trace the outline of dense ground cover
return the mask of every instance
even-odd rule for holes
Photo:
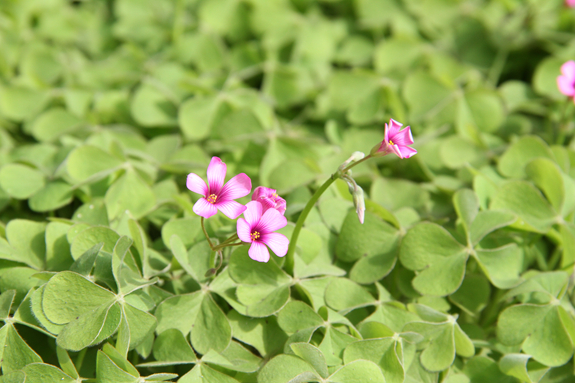
[[[106,383],[176,380],[186,383],[383,382],[393,383],[574,382],[575,145],[573,139],[575,104],[558,90],[556,79],[564,62],[575,58],[575,12],[559,0],[5,0],[0,2],[0,315],[0,382],[39,383],[91,380]],[[411,126],[418,154],[406,160],[390,155],[360,163],[351,173],[365,193],[365,222],[360,225],[346,181],[336,180],[310,211],[293,254],[261,263],[250,259],[247,245],[225,248],[222,263],[207,243],[193,205],[201,196],[186,189],[186,176],[192,172],[204,177],[212,155],[227,163],[227,179],[244,172],[253,184],[275,189],[287,202],[287,226],[278,231],[290,238],[297,220],[313,193],[355,150],[367,153],[384,139],[384,124],[391,118]],[[236,232],[236,222],[219,213],[204,222],[215,245]]]

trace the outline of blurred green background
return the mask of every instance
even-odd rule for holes
[[[203,177],[211,156],[218,155],[228,164],[228,177],[243,171],[252,178],[252,184],[274,188],[287,200],[287,219],[294,222],[317,186],[355,151],[367,152],[383,139],[384,125],[390,118],[411,126],[418,154],[407,161],[390,155],[353,168],[355,178],[368,195],[368,224],[358,227],[350,198],[342,182],[331,188],[313,210],[300,240],[299,264],[294,281],[274,265],[284,262],[273,256],[273,286],[284,295],[251,318],[246,301],[236,301],[236,287],[255,284],[226,272],[205,301],[228,331],[221,342],[235,339],[225,358],[245,358],[236,371],[216,357],[194,371],[217,377],[213,382],[257,382],[257,370],[282,349],[290,334],[288,321],[277,325],[275,315],[290,299],[308,303],[315,321],[326,305],[347,319],[329,319],[347,328],[345,336],[358,335],[354,327],[384,307],[383,300],[403,309],[399,323],[444,318],[452,337],[455,328],[445,317],[402,305],[416,302],[444,313],[458,314],[461,327],[473,341],[478,356],[470,359],[468,351],[455,358],[455,347],[444,355],[452,356],[447,368],[442,363],[405,366],[405,382],[529,382],[516,368],[530,352],[538,362],[529,365],[529,379],[542,382],[572,382],[573,362],[568,362],[575,342],[572,285],[567,281],[575,262],[575,141],[573,141],[575,105],[556,89],[560,66],[575,57],[575,11],[559,0],[0,0],[0,317],[25,340],[12,348],[30,357],[3,363],[3,373],[25,369],[34,359],[26,343],[43,358],[73,376],[63,354],[54,357],[56,331],[28,309],[35,290],[58,272],[82,269],[95,282],[116,292],[117,286],[110,266],[81,269],[76,262],[97,242],[106,243],[98,254],[110,261],[120,234],[132,237],[134,262],[128,265],[147,280],[159,276],[159,287],[145,287],[146,311],[157,315],[164,330],[172,316],[159,317],[154,307],[170,296],[199,292],[209,278],[189,272],[185,252],[208,270],[214,257],[197,249],[202,238],[198,219],[190,209],[198,197],[185,188],[186,175],[192,171]],[[511,246],[513,254],[492,262],[476,257],[457,265],[457,273],[443,279],[441,272],[422,282],[425,269],[439,259],[416,259],[429,245],[417,236],[420,221],[433,221],[428,239],[442,238],[460,252]],[[556,303],[560,300],[566,316],[538,327],[540,319],[529,325],[547,335],[525,348],[523,356],[501,364],[505,356],[520,353],[524,335],[510,313],[497,329],[499,315],[512,303],[537,303],[559,316]],[[493,234],[471,242],[470,229],[477,211],[507,210],[514,218],[492,226]],[[81,376],[93,378],[98,370],[98,382],[119,382],[101,363],[97,367],[96,347],[72,356]],[[142,332],[127,357],[134,364],[162,358],[162,350],[152,354],[154,332]],[[528,289],[505,291],[532,276],[543,275],[541,284],[550,297],[544,299]],[[210,220],[208,230],[216,238],[234,232],[234,223],[220,215]],[[248,322],[269,315],[271,334],[242,332]],[[331,374],[340,364],[345,342],[328,359]],[[191,367],[139,368],[147,374],[163,370],[183,374]],[[186,249],[179,254],[170,241],[175,233]],[[329,338],[327,330],[308,341],[317,345]],[[273,288],[258,280],[264,290],[255,293],[260,298]],[[6,291],[16,290],[11,312]],[[213,383],[194,376],[181,381]],[[192,339],[192,346],[202,355],[205,350]],[[556,347],[554,339],[572,340]],[[125,370],[135,369],[114,359]],[[6,315],[16,310],[14,323]]]

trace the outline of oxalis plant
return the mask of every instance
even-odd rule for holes
[[[0,383],[136,383],[165,381],[198,383],[575,383],[574,347],[575,343],[575,0],[1,0],[0,17]]]

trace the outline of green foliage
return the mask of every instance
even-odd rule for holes
[[[556,87],[561,65],[574,57],[575,13],[560,0],[103,0],[0,0],[0,355],[1,383],[89,382],[272,383],[302,382],[379,383],[573,383],[575,332],[573,268],[575,264],[575,106]],[[267,264],[250,260],[247,246],[225,248],[222,257],[211,249],[192,207],[199,197],[185,188],[188,172],[203,176],[212,155],[227,163],[227,178],[245,172],[256,186],[274,187],[287,201],[287,226],[279,231],[290,238],[300,214],[316,189],[355,151],[367,153],[383,139],[384,125],[391,118],[411,126],[418,155],[405,161],[391,155],[354,166],[352,175],[365,192],[365,223],[359,223],[346,183],[337,179],[309,212],[291,259],[273,257]],[[220,214],[205,221],[208,237],[217,244],[236,232],[236,223]]]

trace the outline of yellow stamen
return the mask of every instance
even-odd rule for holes
[[[391,141],[393,140],[389,140],[389,144],[392,145],[393,145],[395,144]]]
[[[207,197],[207,201],[212,204],[215,204],[217,200],[217,195],[213,194],[211,194]]]
[[[250,237],[252,241],[255,240],[259,239],[261,235],[260,234],[258,231],[255,231],[250,234]]]

